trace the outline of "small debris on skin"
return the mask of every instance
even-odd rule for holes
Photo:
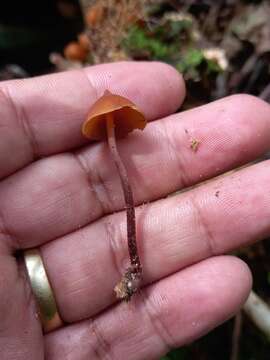
[[[190,148],[195,152],[197,152],[198,148],[200,144],[200,141],[194,138],[190,137]],[[184,130],[187,135],[189,135],[189,131],[185,128]]]
[[[219,197],[219,195],[220,191],[216,191],[215,196],[218,197]]]
[[[190,140],[191,142],[190,146],[193,151],[196,152],[197,152],[198,148],[200,144],[200,141],[196,139],[192,139]]]

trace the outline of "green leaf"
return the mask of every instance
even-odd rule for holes
[[[189,65],[191,67],[196,67],[200,65],[204,59],[204,56],[201,50],[195,49],[190,49],[185,55],[184,59],[185,63]]]
[[[186,74],[188,78],[196,79],[199,77],[199,73],[198,68],[202,63],[204,60],[204,56],[201,50],[190,48],[192,49],[189,49],[183,54],[181,59],[177,62],[176,67],[181,73]]]
[[[206,61],[207,65],[207,69],[208,73],[219,73],[223,72],[223,71],[217,62],[213,60],[209,60],[207,59]]]
[[[132,54],[141,53],[149,56],[150,58],[158,60],[167,60],[175,49],[175,47],[168,45],[164,43],[160,40],[156,38],[152,37],[143,30],[137,27],[133,27],[127,36],[124,40],[123,44],[126,49]]]

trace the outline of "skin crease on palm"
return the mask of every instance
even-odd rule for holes
[[[235,314],[247,298],[252,282],[249,268],[240,260],[227,254],[241,246],[260,240],[270,235],[270,162],[263,161],[217,177],[241,165],[249,163],[264,154],[270,147],[270,106],[253,96],[235,95],[189,111],[172,114],[180,107],[185,95],[184,81],[175,70],[163,63],[126,63],[100,65],[82,70],[24,80],[0,83],[0,279],[0,346],[1,360],[64,360],[113,359],[146,360],[157,359],[172,348],[192,342]],[[119,151],[127,167],[136,203],[138,242],[144,273],[144,286],[130,303],[116,302],[113,289],[128,262],[124,205],[119,180],[105,143],[89,144],[80,133],[81,125],[90,107],[106,89],[129,98],[144,112],[149,122],[144,132],[138,131],[119,141]],[[40,247],[44,262],[64,324],[61,328],[43,336],[30,287],[22,263],[13,255],[30,247]],[[196,153],[190,147],[190,138],[198,139],[200,143]],[[168,197],[170,193],[187,188],[184,192]],[[196,187],[190,187],[207,179],[211,180]]]

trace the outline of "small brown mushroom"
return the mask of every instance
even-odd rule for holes
[[[116,137],[123,137],[135,129],[144,129],[147,123],[145,117],[131,101],[121,96],[113,94],[106,90],[103,96],[97,100],[91,108],[86,120],[83,124],[82,129],[83,135],[92,140],[100,140],[107,139],[109,148],[120,178],[125,200],[127,216],[127,230],[128,246],[130,261],[130,267],[127,268],[122,278],[115,288],[117,298],[123,299],[129,301],[132,296],[139,288],[142,278],[142,268],[137,250],[135,209],[132,190],[129,181],[126,169],[122,161],[117,148],[116,141]]]
[[[87,50],[81,46],[78,42],[74,41],[71,41],[64,49],[64,55],[66,58],[67,59],[71,61],[78,61],[83,62],[86,60],[87,54]]]
[[[84,32],[82,33],[80,33],[77,37],[79,45],[88,52],[90,51],[91,46],[91,42],[89,36]]]
[[[87,9],[85,17],[85,21],[87,25],[91,28],[97,27],[100,24],[104,17],[105,13],[105,9],[103,5],[97,2],[96,4]]]

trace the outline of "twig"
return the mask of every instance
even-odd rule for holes
[[[216,81],[216,91],[215,89],[212,93],[212,99],[215,100],[220,99],[226,96],[227,96],[228,88],[227,90],[228,74],[226,71],[225,73],[221,73],[217,76]]]
[[[241,333],[242,325],[242,312],[240,311],[235,317],[234,323],[234,327],[232,337],[232,350],[230,360],[238,360],[239,350],[239,346]]]
[[[234,73],[231,78],[229,82],[229,86],[231,94],[232,93],[236,93],[240,87],[243,81],[246,77],[248,74],[252,72],[255,66],[258,59],[258,55],[255,53],[248,59],[238,73]]]
[[[244,91],[245,93],[249,93],[252,91],[253,87],[256,83],[265,65],[264,61],[263,60],[259,58],[257,62],[255,63],[254,70],[252,71],[247,84],[245,87]]]
[[[269,83],[260,94],[259,97],[264,100],[268,102],[270,102],[270,83]]]
[[[253,322],[266,336],[270,341],[270,308],[267,303],[262,300],[254,291],[251,291],[251,292],[243,308],[245,312],[248,316]]]

